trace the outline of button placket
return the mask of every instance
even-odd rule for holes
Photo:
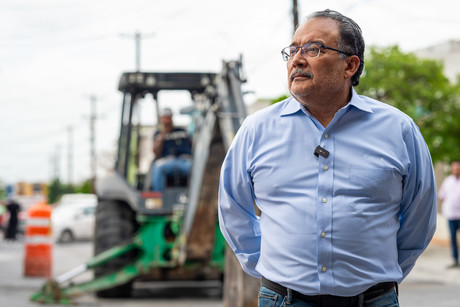
[[[332,256],[332,208],[334,200],[333,197],[333,182],[334,150],[334,145],[332,133],[323,133],[320,139],[319,145],[330,153],[327,157],[319,157],[318,180],[318,205],[317,218],[318,224],[317,228],[318,252],[318,271],[320,274],[319,278],[323,286],[327,288],[332,287],[331,280],[333,263]]]

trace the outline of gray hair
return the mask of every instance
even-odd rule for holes
[[[337,43],[338,49],[350,54],[356,55],[359,58],[360,62],[358,69],[351,79],[352,83],[352,86],[357,86],[364,67],[364,55],[365,45],[361,29],[356,22],[336,11],[327,9],[326,10],[314,12],[306,17],[305,21],[315,18],[329,18],[337,21],[339,28],[339,33],[340,35]],[[344,59],[347,55],[340,54],[341,58]]]

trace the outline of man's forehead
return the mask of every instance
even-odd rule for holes
[[[294,43],[301,43],[316,42],[323,43],[329,40],[337,40],[339,33],[338,25],[336,21],[330,18],[322,18],[314,18],[307,21],[298,28],[295,32],[292,41]]]

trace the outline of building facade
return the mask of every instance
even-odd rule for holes
[[[460,73],[460,40],[451,40],[438,44],[422,49],[418,50],[414,52],[417,56],[424,58],[437,60],[441,61],[444,65],[444,70],[446,77],[448,77],[451,82],[456,82],[457,77]]]

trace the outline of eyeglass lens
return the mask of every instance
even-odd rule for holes
[[[285,60],[288,60],[290,57],[295,56],[299,49],[301,49],[301,53],[307,55],[311,57],[316,57],[319,55],[320,51],[320,46],[316,44],[312,44],[310,43],[302,46],[298,46],[298,47],[294,46],[288,47],[285,48],[283,53]]]
[[[308,54],[311,57],[316,57],[319,55],[320,51],[320,46],[315,44],[307,44],[302,46],[302,51],[304,54]]]

